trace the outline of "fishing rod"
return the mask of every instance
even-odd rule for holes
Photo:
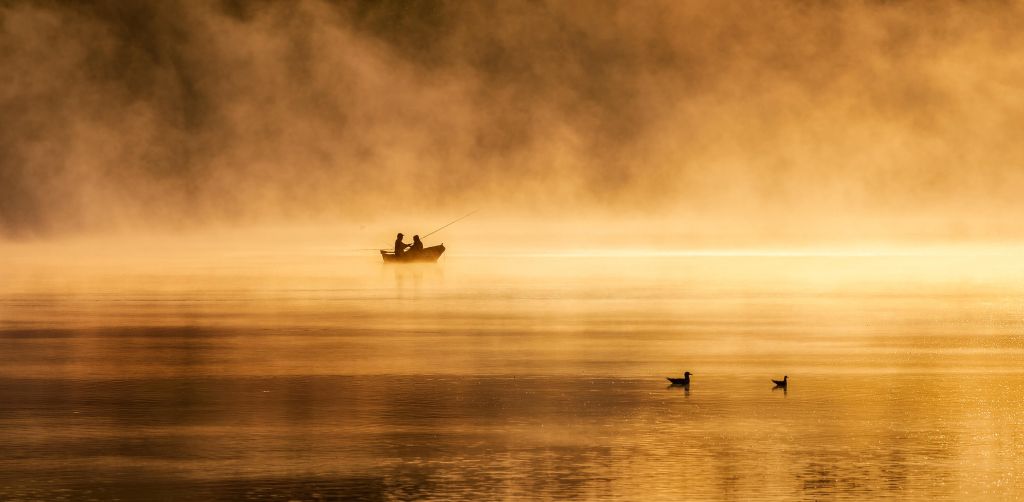
[[[429,233],[422,236],[424,239],[429,236],[447,227],[472,215],[479,211],[479,208],[450,222],[446,224],[441,227],[436,229]],[[379,248],[355,248],[349,250],[353,251],[373,251],[382,250]],[[382,251],[387,251],[386,249]]]
[[[461,217],[456,219],[433,231],[429,233],[422,236],[421,239],[424,239],[429,236],[453,224],[474,214],[480,210],[478,209],[472,211]]]

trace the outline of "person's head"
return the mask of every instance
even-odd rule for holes
[[[418,235],[414,235],[413,239],[415,242],[419,242],[420,241],[420,237]]]
[[[403,238],[403,234],[402,233],[398,233],[397,236],[398,239],[402,239]]]

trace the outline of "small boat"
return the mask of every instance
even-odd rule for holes
[[[667,380],[671,382],[672,385],[677,385],[688,386],[690,383],[690,377],[691,373],[687,371],[684,374],[684,378],[675,378],[667,377]]]
[[[384,250],[380,250],[382,258],[385,263],[401,263],[424,262],[436,262],[441,255],[445,250],[444,244],[424,248],[418,251],[407,251],[396,257],[395,252]]]
[[[784,376],[784,380],[776,380],[772,379],[772,381],[775,385],[776,387],[780,387],[784,388],[788,387],[788,376]]]

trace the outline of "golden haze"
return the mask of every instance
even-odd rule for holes
[[[230,226],[314,225],[379,228],[382,234],[447,220],[477,207],[492,228],[513,220],[512,227],[557,219],[563,223],[547,234],[597,235],[637,225],[682,242],[710,241],[716,245],[833,241],[963,242],[1019,239],[1024,150],[1017,133],[1023,124],[1022,6],[1012,2],[613,2],[466,3],[462,2],[192,2],[128,3],[99,1],[73,3],[5,2],[0,11],[0,98],[0,235],[17,239],[156,229],[171,232]]]

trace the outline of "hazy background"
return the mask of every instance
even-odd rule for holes
[[[373,244],[387,245],[395,229],[418,233],[480,207],[463,231],[485,230],[498,239],[621,235],[624,243],[638,233],[718,242],[895,240],[949,242],[1011,240],[1024,236],[1015,220],[1024,205],[1024,31],[1024,6],[1014,2],[827,2],[805,1],[482,2],[408,1],[360,2],[100,1],[0,1],[0,236],[18,240],[131,232],[332,225]],[[523,224],[543,220],[541,231]]]
[[[781,499],[1012,500],[1024,498],[1024,253],[1024,2],[719,0],[565,1],[0,1],[0,439],[0,500],[281,499]],[[475,209],[479,212],[425,241],[449,246],[439,264],[386,266],[373,248],[390,246],[397,231],[423,234]],[[665,376],[694,372],[694,389],[666,389]],[[790,376],[791,388],[772,392],[769,379]]]

